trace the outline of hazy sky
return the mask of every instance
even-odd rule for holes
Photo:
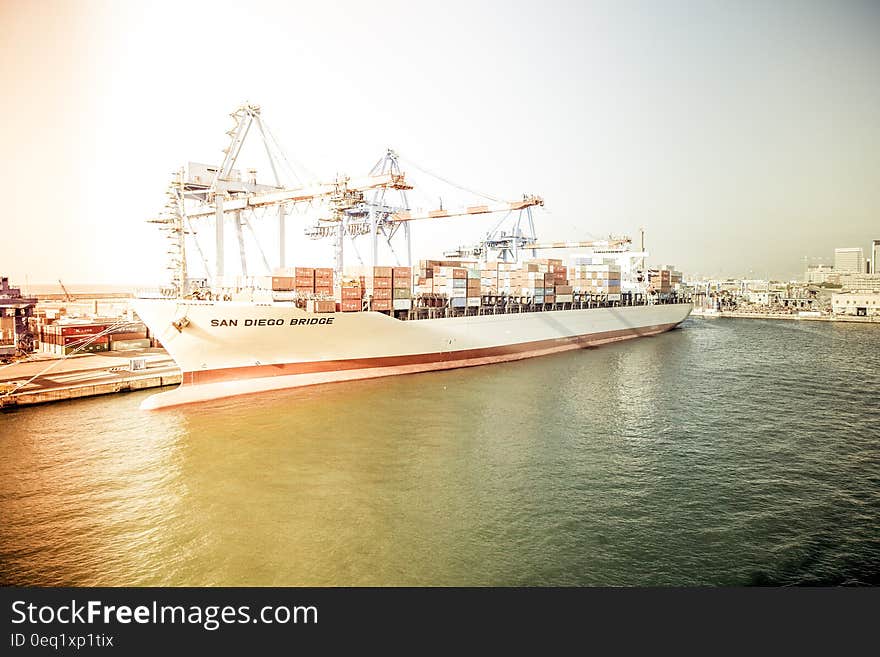
[[[547,207],[536,215],[541,239],[574,239],[647,229],[651,260],[706,274],[798,275],[805,255],[831,257],[834,246],[864,246],[880,235],[880,2],[741,1],[719,2],[274,2],[51,2],[0,0],[0,84],[2,100],[0,179],[4,182],[0,270],[17,281],[146,282],[161,277],[165,247],[154,226],[143,221],[159,211],[170,172],[188,161],[217,162],[225,145],[230,113],[243,101],[257,102],[288,154],[322,177],[365,174],[389,145],[429,170],[503,198],[540,193]],[[490,220],[463,219],[417,225],[416,256],[430,256],[484,232]],[[329,248],[303,243],[313,251],[291,261],[331,260]]]

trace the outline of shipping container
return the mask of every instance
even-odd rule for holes
[[[321,300],[316,299],[306,301],[306,308],[307,312],[316,313],[331,313],[336,311],[336,302],[333,300]]]
[[[345,312],[362,311],[362,301],[359,299],[344,299],[340,303],[340,307],[341,311]]]
[[[386,278],[391,279],[393,275],[393,268],[391,267],[378,266],[374,267],[373,266],[372,275],[373,278]]]
[[[109,349],[115,351],[124,351],[150,348],[150,339],[112,339],[109,344]]]
[[[341,298],[344,300],[361,299],[363,295],[363,290],[359,287],[341,287]]]
[[[293,277],[288,276],[272,276],[272,289],[280,292],[283,291],[292,290],[295,286]]]
[[[398,299],[393,299],[393,310],[410,310],[412,307],[412,299],[407,299],[402,298]]]
[[[373,299],[370,304],[371,310],[376,311],[388,311],[392,310],[393,306],[391,299]]]

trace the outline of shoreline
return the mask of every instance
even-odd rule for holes
[[[870,317],[846,316],[802,316],[789,314],[773,313],[760,313],[729,311],[720,311],[716,314],[706,315],[692,311],[690,317],[704,319],[729,318],[784,320],[837,322],[850,323],[880,324],[880,316]]]

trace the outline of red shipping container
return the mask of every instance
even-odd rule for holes
[[[372,298],[375,299],[388,300],[392,299],[392,288],[374,288],[372,294]]]
[[[295,277],[299,278],[303,277],[314,278],[315,273],[315,269],[313,268],[296,267],[294,271]]]
[[[108,326],[101,324],[103,325],[91,325],[69,326],[65,326],[61,327],[61,334],[66,336],[71,335],[75,336],[92,335],[99,333],[105,330]]]
[[[295,285],[293,277],[272,277],[272,290],[277,291],[289,291],[294,289]]]
[[[314,289],[316,294],[323,294],[332,295],[332,286],[318,286],[317,283]]]
[[[90,344],[107,344],[110,338],[106,335],[92,339],[92,336],[88,335],[81,335],[79,336],[64,336],[64,345],[69,345],[73,343],[80,344],[84,344],[87,342]]]
[[[362,298],[362,288],[343,287],[341,290],[341,296],[343,300],[357,299],[358,300]]]
[[[358,311],[362,310],[362,303],[360,299],[343,299],[340,303],[341,311],[346,312]]]
[[[367,280],[367,287],[371,287],[374,289],[380,288],[384,288],[391,289],[392,285],[392,279],[389,277],[376,277]]]
[[[314,292],[314,288],[312,287],[297,287],[295,290],[298,294],[302,295],[306,295],[313,294]]]
[[[372,273],[373,277],[392,278],[393,268],[389,267],[375,266]]]
[[[387,311],[392,309],[392,302],[390,299],[386,300],[380,299],[371,301],[371,310],[376,311]]]
[[[333,268],[315,268],[314,271],[315,278],[322,277],[328,277],[332,278],[334,273]]]
[[[295,286],[298,288],[305,287],[314,288],[314,277],[309,277],[297,276],[295,280]]]
[[[411,278],[412,274],[412,267],[393,267],[392,270],[392,277],[395,279],[401,278],[403,279],[407,279]]]

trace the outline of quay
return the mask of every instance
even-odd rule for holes
[[[181,382],[181,371],[163,348],[150,348],[132,351],[77,355],[65,358],[42,356],[0,367],[0,408],[8,408],[122,392],[176,385]],[[132,370],[130,366],[133,359],[140,361],[140,369]]]
[[[722,311],[705,313],[696,307],[690,317],[706,319],[725,318],[763,319],[778,320],[817,321],[832,322],[880,324],[880,316],[829,315],[804,315],[779,313],[729,311]]]

